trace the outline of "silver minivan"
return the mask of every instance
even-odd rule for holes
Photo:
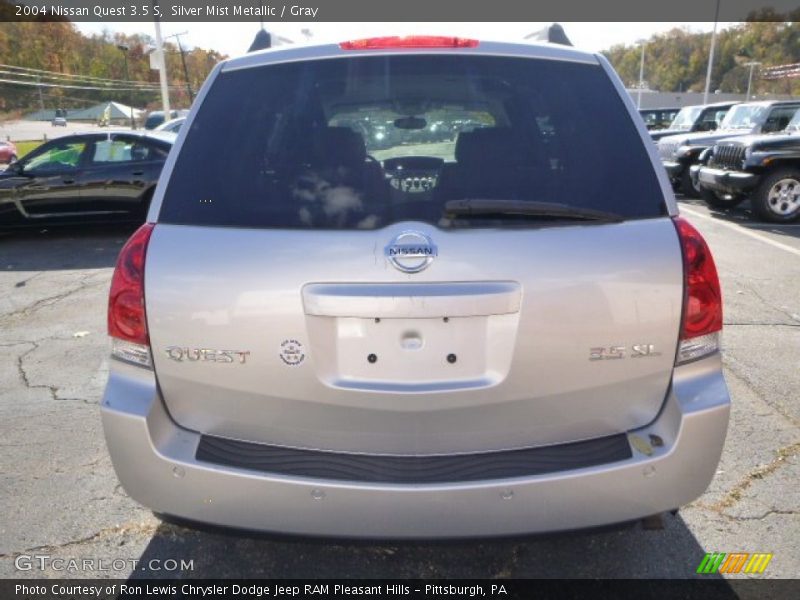
[[[655,148],[616,74],[602,56],[552,44],[513,44],[444,37],[368,38],[339,44],[271,50],[225,61],[210,74],[166,164],[145,223],[122,249],[113,278],[108,311],[113,361],[101,409],[108,446],[119,479],[130,496],[160,514],[235,528],[328,536],[402,538],[487,536],[571,529],[623,522],[677,508],[703,494],[716,470],[726,434],[730,404],[720,361],[721,293],[713,258],[701,235],[681,216]]]

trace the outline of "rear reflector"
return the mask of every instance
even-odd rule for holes
[[[722,297],[718,276],[710,249],[701,235],[689,222],[680,217],[675,217],[674,221],[681,244],[684,263],[684,296],[680,341],[677,363],[687,362],[715,352],[719,349],[719,333],[722,328]]]
[[[444,36],[389,36],[387,37],[378,37],[347,41],[340,43],[340,47],[345,50],[360,50],[402,48],[473,48],[478,46],[478,40],[465,38]]]
[[[111,356],[145,366],[150,366],[149,338],[145,312],[144,295],[144,271],[147,246],[155,224],[146,223],[136,231],[126,243],[120,252],[112,279],[109,298],[108,317],[108,333],[114,340]]]

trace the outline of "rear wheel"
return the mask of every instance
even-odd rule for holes
[[[765,176],[754,194],[752,201],[754,211],[757,216],[766,221],[773,222],[788,222],[800,218],[800,169],[792,169],[780,169]]]
[[[746,197],[742,195],[732,194],[721,194],[717,192],[703,188],[700,188],[700,195],[704,202],[710,207],[723,210],[729,210],[739,205]]]

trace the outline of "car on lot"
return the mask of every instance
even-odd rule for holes
[[[666,129],[655,130],[650,132],[651,138],[655,141],[668,136],[690,132],[707,132],[716,130],[731,107],[739,103],[736,102],[723,102],[704,105],[698,105],[683,107]]]
[[[112,281],[107,312],[113,359],[100,410],[111,458],[125,491],[158,514],[231,527],[299,534],[386,538],[471,537],[573,529],[627,521],[678,508],[702,494],[716,472],[731,409],[718,351],[723,308],[714,260],[702,236],[682,217],[646,129],[618,76],[603,56],[549,43],[518,44],[436,36],[362,39],[327,45],[275,49],[223,61],[209,75],[168,161],[144,224],[123,246]],[[390,148],[363,134],[358,120],[392,129]],[[459,132],[446,140],[429,124]]]
[[[153,130],[155,129],[167,121],[164,111],[153,111],[148,114],[143,127],[147,130]],[[171,110],[169,121],[180,117],[184,117],[188,114],[188,110],[183,109],[181,110]]]
[[[765,221],[776,222],[788,222],[800,219],[800,111],[798,111],[783,134],[744,136],[719,141],[701,158],[703,164],[692,166],[692,177],[697,181],[702,197],[709,206],[724,209],[733,208],[746,199],[750,200],[754,215]]]
[[[67,119],[64,117],[56,117],[52,120],[51,125],[54,127],[66,127],[67,125]]]
[[[644,121],[648,130],[660,130],[668,127],[675,117],[679,113],[680,109],[676,107],[670,108],[656,108],[640,109],[639,113]]]
[[[716,131],[709,133],[699,133],[668,136],[658,141],[658,149],[662,162],[675,189],[689,197],[699,197],[699,189],[691,178],[690,167],[698,163],[701,153],[721,139],[742,135],[779,132],[785,129],[800,106],[799,101],[764,101],[739,104],[729,110]]]
[[[184,123],[187,117],[179,117],[165,122],[158,126],[153,129],[153,131],[163,131],[177,134],[180,130]]]
[[[16,145],[10,141],[0,141],[0,163],[9,164],[15,162],[18,158],[18,153]]]
[[[148,134],[127,131],[68,135],[43,144],[0,173],[0,228],[34,227],[95,222],[128,221],[143,221],[156,183],[175,137],[174,133]]]

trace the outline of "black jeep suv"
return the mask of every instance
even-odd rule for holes
[[[735,105],[729,110],[716,131],[709,133],[693,133],[669,136],[658,141],[659,154],[675,189],[687,196],[696,197],[700,194],[690,176],[690,167],[699,162],[699,157],[702,152],[722,139],[751,134],[759,134],[783,131],[786,127],[800,106],[799,101],[762,101]]]
[[[749,197],[755,215],[769,222],[787,222],[800,218],[800,111],[798,111],[782,134],[744,136],[722,140],[703,154],[702,164],[691,167],[691,176],[699,187],[701,195],[707,204],[716,208],[732,208]]]
[[[683,107],[666,129],[656,130],[651,130],[650,135],[655,142],[664,137],[692,132],[707,132],[714,131],[719,128],[720,124],[730,108],[739,103],[734,101],[700,105],[695,105]]]

